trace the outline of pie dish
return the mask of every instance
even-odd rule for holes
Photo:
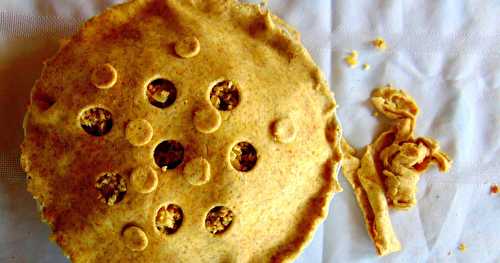
[[[47,61],[40,78],[34,86],[24,124],[25,132],[21,160],[28,177],[28,189],[39,203],[43,219],[52,227],[52,238],[73,262],[281,262],[293,260],[310,240],[316,227],[327,215],[328,204],[334,193],[341,190],[336,178],[340,158],[340,128],[335,117],[336,103],[320,71],[302,45],[296,31],[261,5],[245,4],[230,0],[136,0],[112,7],[90,20]]]

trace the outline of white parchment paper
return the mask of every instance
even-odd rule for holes
[[[447,174],[439,174],[435,168],[425,174],[419,183],[418,206],[407,212],[392,212],[391,217],[397,234],[404,248],[401,252],[382,258],[377,258],[351,190],[344,179],[340,178],[345,191],[335,196],[330,206],[328,219],[320,226],[313,240],[296,262],[500,262],[500,196],[489,196],[490,183],[500,183],[500,151],[500,0],[427,0],[423,1],[395,0],[270,0],[270,8],[300,30],[304,43],[327,77],[339,105],[338,114],[343,126],[344,134],[355,146],[361,147],[371,142],[382,128],[379,121],[374,117],[368,99],[375,85],[390,83],[405,89],[415,98],[422,110],[418,121],[417,134],[435,137],[454,160],[453,169]],[[42,62],[57,50],[58,39],[73,33],[84,20],[117,1],[91,0],[0,0],[0,191],[0,262],[67,262],[58,248],[48,240],[49,228],[40,222],[35,203],[25,189],[24,174],[18,164],[19,145],[22,140],[22,120],[32,84],[40,73]],[[350,69],[343,64],[342,59],[351,48],[360,51],[360,62],[371,64],[371,70]],[[388,41],[389,49],[384,52],[375,51],[368,42],[377,36],[382,36]],[[468,246],[463,254],[456,248],[462,242]]]

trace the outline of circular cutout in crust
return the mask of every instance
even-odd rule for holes
[[[256,164],[258,159],[257,152],[253,145],[247,142],[240,142],[232,147],[230,155],[230,160],[233,168],[241,172],[247,172],[253,169]]]
[[[154,151],[154,158],[156,165],[163,170],[167,170],[174,169],[182,163],[184,158],[184,148],[182,144],[174,140],[166,140],[157,145]]]
[[[177,95],[177,90],[175,86],[171,81],[165,79],[156,79],[152,81],[147,85],[146,94],[149,101],[152,105],[158,108],[166,108],[172,105],[176,101]]]
[[[98,192],[98,199],[104,203],[110,206],[114,205],[122,201],[127,191],[127,186],[126,181],[124,177],[117,173],[111,173],[107,172],[109,173],[104,173],[98,177],[96,181],[95,186]]]
[[[80,118],[80,124],[84,131],[89,134],[93,136],[103,136],[110,132],[113,125],[112,116],[111,112],[103,108],[99,107],[93,107],[85,110],[81,113]]]
[[[232,223],[234,215],[232,211],[228,208],[224,206],[216,206],[209,211],[206,217],[205,222],[205,226],[208,232],[214,235],[218,235],[222,234],[228,230]]]
[[[173,234],[178,231],[182,224],[184,216],[182,209],[178,205],[172,204],[167,205],[169,206],[163,206],[157,211],[155,219],[155,225],[157,230],[162,234],[169,235]]]
[[[212,88],[210,94],[210,100],[213,106],[217,109],[221,111],[228,111],[232,110],[237,107],[240,102],[240,95],[238,87],[231,81],[225,80],[216,83]]]

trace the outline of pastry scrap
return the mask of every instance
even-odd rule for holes
[[[311,239],[315,230],[325,217],[333,194],[341,190],[336,178],[341,155],[341,130],[335,116],[336,103],[322,74],[300,42],[299,33],[263,6],[231,0],[136,0],[112,7],[85,23],[82,29],[64,44],[56,55],[48,61],[33,89],[31,102],[25,118],[25,140],[22,146],[22,164],[28,175],[28,189],[40,204],[43,219],[51,226],[53,239],[73,262],[291,262]]]
[[[447,172],[451,165],[451,161],[447,154],[441,151],[438,142],[431,138],[425,137],[414,137],[414,132],[416,124],[416,119],[419,110],[414,100],[401,90],[395,89],[389,86],[377,89],[372,96],[372,103],[377,110],[387,118],[394,121],[392,129],[381,134],[379,138],[386,138],[377,145],[382,149],[378,158],[382,163],[382,176],[384,179],[386,193],[390,206],[400,209],[408,209],[416,204],[416,185],[421,174],[426,171],[431,164],[436,164],[441,172]]]
[[[358,56],[359,56],[357,51],[356,50],[352,50],[344,59],[345,63],[351,68],[355,68],[357,66],[358,62]]]
[[[362,211],[367,230],[374,243],[378,255],[383,256],[400,250],[401,246],[392,227],[390,220],[388,204],[386,200],[385,193],[381,179],[377,174],[374,162],[375,149],[371,146],[367,146],[366,152],[362,159],[355,157],[356,151],[343,140],[342,145],[343,154],[342,167],[343,174],[346,178],[353,189],[357,201]]]
[[[414,132],[419,109],[415,101],[408,95],[402,91],[389,86],[385,86],[376,89],[372,95],[372,103],[378,112],[393,122],[390,129],[380,134],[374,142],[366,147],[365,153],[360,158],[354,149],[344,140],[342,146],[344,155],[343,166],[343,173],[353,188],[359,205],[363,212],[368,231],[374,242],[378,255],[385,255],[400,250],[400,245],[392,228],[389,216],[389,208],[407,210],[416,204],[417,183],[422,173],[432,164],[436,164],[441,171],[446,172],[450,167],[451,161],[445,153],[440,151],[439,144],[433,139],[426,137],[414,137]]]
[[[387,49],[387,45],[385,40],[381,37],[378,37],[371,42],[374,47],[379,50],[383,51]]]
[[[490,187],[490,194],[493,195],[498,194],[500,189],[499,190],[499,186],[496,184],[492,184]]]
[[[460,243],[458,247],[458,248],[460,251],[461,252],[465,252],[467,250],[467,246],[463,243]]]

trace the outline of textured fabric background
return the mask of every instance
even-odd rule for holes
[[[345,180],[340,178],[345,191],[335,196],[330,208],[330,216],[318,230],[313,241],[296,262],[500,262],[500,196],[489,196],[489,187],[492,182],[500,183],[500,43],[500,0],[429,0],[421,1],[399,0],[270,0],[270,8],[301,30],[303,42],[325,73],[339,104],[338,115],[342,122],[345,136],[358,148],[368,144],[382,128],[374,117],[368,99],[374,86],[389,82],[410,92],[422,108],[418,121],[417,134],[431,136],[439,140],[444,148],[455,160],[450,174],[438,174],[435,168],[423,176],[419,184],[418,206],[407,212],[395,212],[391,215],[396,232],[403,246],[403,251],[384,258],[377,258],[371,242],[368,237],[352,193]],[[82,21],[117,1],[81,0],[0,0],[0,116],[1,120],[0,141],[0,262],[66,262],[59,249],[48,240],[49,228],[40,222],[35,203],[25,189],[24,172],[19,168],[18,147],[22,140],[22,120],[32,84],[39,75],[43,62],[57,50],[58,40],[75,32]],[[371,70],[348,69],[341,60],[351,48],[360,51],[360,62],[372,64]],[[386,52],[376,52],[368,42],[379,34],[387,39],[389,48]],[[457,247],[462,241],[468,248],[465,253],[458,252]]]

